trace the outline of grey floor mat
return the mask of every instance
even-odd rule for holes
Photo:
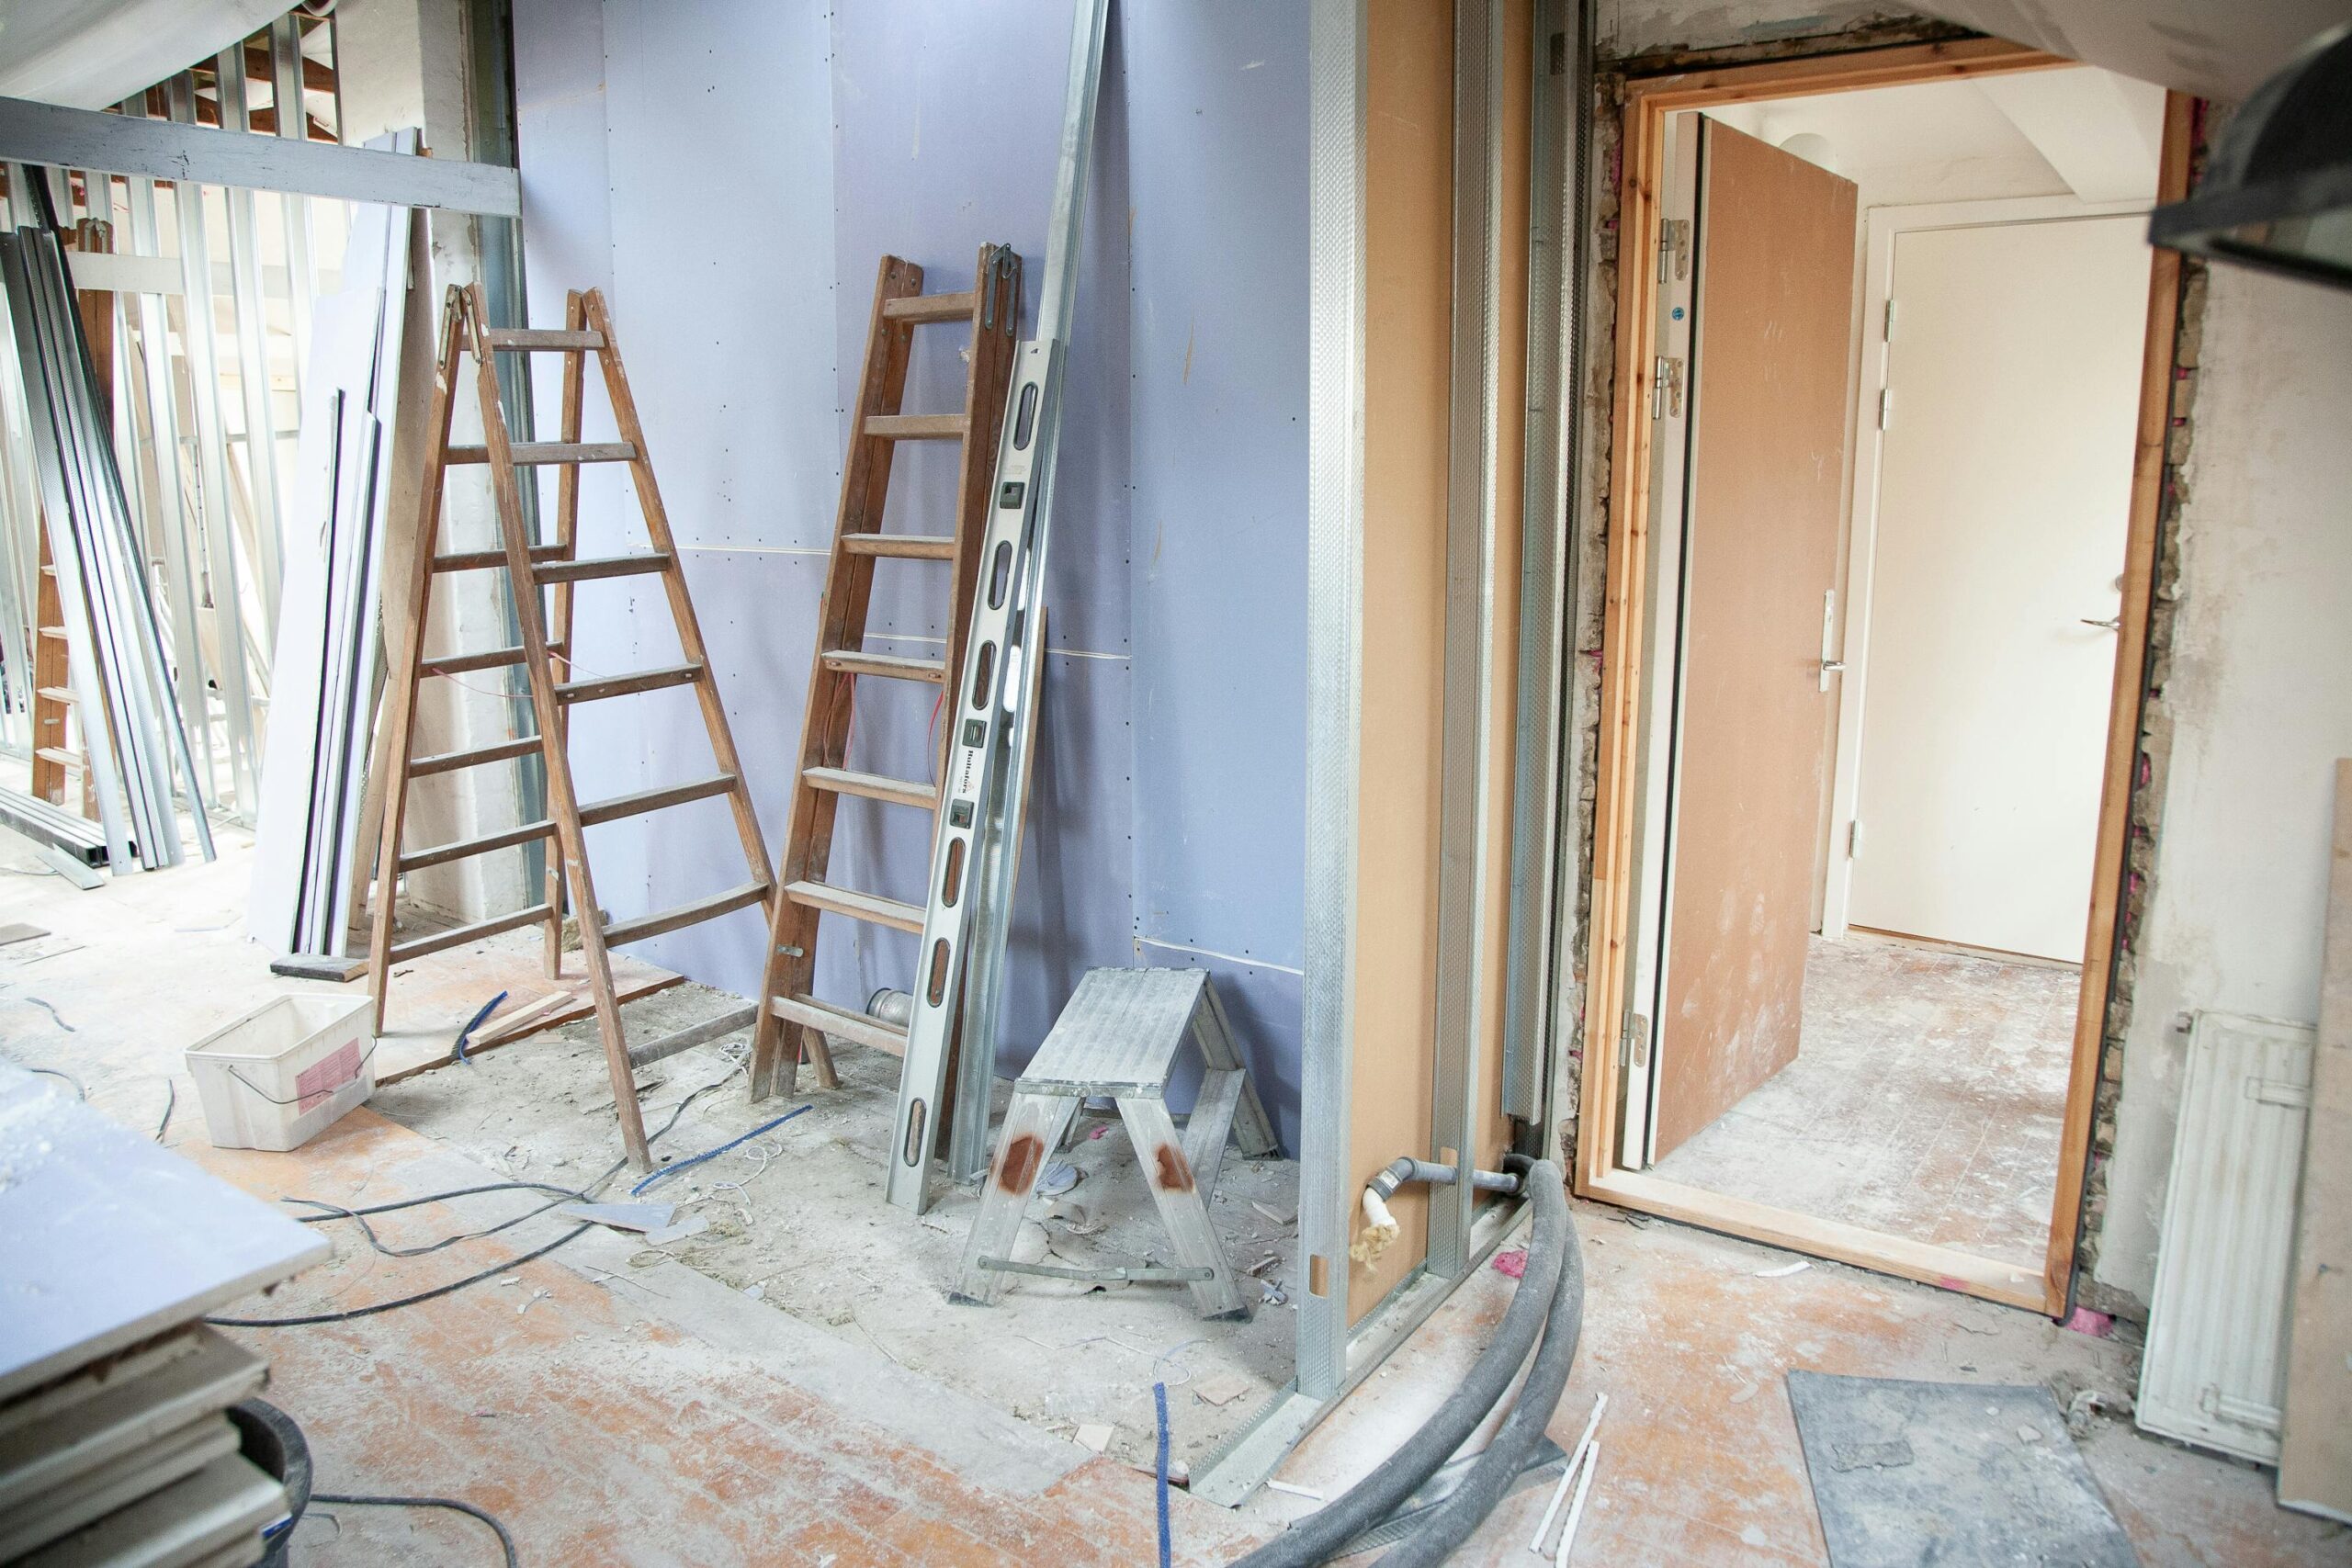
[[[1786,1380],[1833,1568],[2137,1568],[2138,1559],[2070,1437],[2053,1396],[2041,1386],[1958,1384],[1838,1376],[1792,1370]]]

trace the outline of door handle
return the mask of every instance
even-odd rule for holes
[[[2082,617],[2081,624],[2120,634],[2120,617],[2103,619],[2087,617]]]
[[[1820,662],[1820,669],[1825,673],[1842,672],[1846,668],[1846,663],[1841,660],[1825,660]]]

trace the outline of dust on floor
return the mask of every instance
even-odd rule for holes
[[[2079,983],[2075,970],[1944,952],[1857,934],[1844,942],[1810,939],[1800,1050],[1794,1061],[1653,1167],[1657,1174],[1713,1192],[1962,1250],[2039,1271],[2048,1239]]]

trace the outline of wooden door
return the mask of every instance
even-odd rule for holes
[[[2075,962],[2083,956],[2091,892],[2130,506],[2150,257],[2140,216],[1901,231],[1894,238],[1888,390],[1872,555],[1859,768],[1849,923],[1928,939]]]
[[[1657,1104],[1654,1157],[1670,1152],[1785,1066],[1798,1052],[1804,968],[1826,788],[1831,695],[1821,689],[1826,596],[1836,585],[1849,396],[1858,198],[1853,184],[1747,135],[1709,120],[1702,139],[1696,299],[1674,800],[1668,830],[1669,900],[1659,1012],[1654,1023]]]

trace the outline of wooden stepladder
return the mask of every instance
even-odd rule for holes
[[[681,1049],[675,1039],[628,1045],[608,959],[609,949],[771,902],[767,855],[696,621],[602,292],[571,293],[563,330],[492,329],[479,285],[450,288],[445,309],[417,541],[403,616],[409,654],[389,694],[388,772],[369,967],[379,1032],[393,964],[535,923],[544,924],[548,975],[560,975],[566,874],[627,1152],[638,1170],[652,1168],[633,1077],[635,1066]],[[584,828],[716,796],[729,800],[750,875],[747,883],[682,906],[605,924],[585,853]],[[583,805],[578,800],[566,750],[567,714],[573,705],[685,685],[696,695],[716,768],[711,775]],[[542,902],[467,926],[394,942],[392,881],[401,874],[537,841],[548,841],[548,885]],[[411,781],[537,753],[545,760],[547,818],[453,843],[402,853],[401,832]],[[582,678],[571,643],[573,588],[583,581],[638,575],[662,578],[683,662],[627,674]],[[537,732],[468,751],[417,757],[412,752],[419,692],[425,679],[521,665],[525,671]],[[514,585],[519,646],[427,657],[423,649],[434,581],[441,573],[504,570]],[[580,466],[593,462],[626,463],[643,511],[650,551],[596,558],[576,555]],[[559,440],[511,440],[501,405],[494,355],[500,352],[566,354]],[[442,553],[437,546],[447,466],[489,465],[503,546],[499,550]],[[554,540],[534,542],[522,508],[519,467],[560,467]],[[582,442],[584,361],[595,356],[621,438],[616,444]],[[461,358],[472,357],[485,439],[479,447],[449,445]]]
[[[989,492],[1009,386],[1021,299],[1022,260],[1009,246],[982,246],[970,291],[923,296],[922,268],[894,256],[882,257],[850,440],[802,731],[801,754],[780,871],[751,1067],[751,1097],[793,1091],[804,1051],[825,1089],[837,1084],[826,1032],[903,1056],[905,1032],[849,1007],[822,1002],[811,994],[820,917],[828,913],[922,934],[922,908],[825,881],[839,796],[856,795],[937,814],[940,784],[850,771],[846,766],[856,681],[865,678],[899,679],[956,690],[990,501]],[[950,605],[943,659],[927,660],[864,650],[875,564],[883,558],[948,563]],[[928,439],[962,443],[953,530],[945,534],[882,531],[896,444]],[[899,412],[916,325],[967,324],[970,331],[964,409],[957,413]],[[786,1030],[797,1038],[791,1050],[782,1049]]]

